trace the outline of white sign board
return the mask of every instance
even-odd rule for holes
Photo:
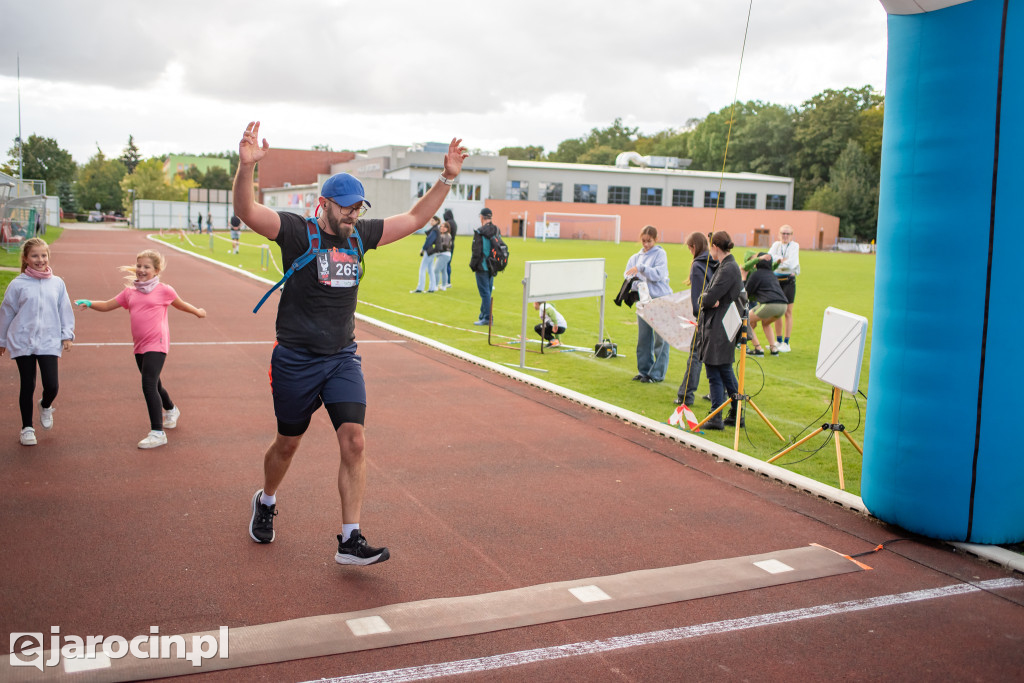
[[[527,286],[526,297],[529,302],[604,295],[605,281],[605,261],[602,257],[595,259],[577,259],[525,262],[525,282]]]
[[[856,393],[859,385],[868,321],[865,317],[843,311],[832,307],[825,309],[815,377],[827,383],[851,393]]]

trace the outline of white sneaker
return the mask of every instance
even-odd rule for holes
[[[163,411],[163,428],[168,429],[175,428],[180,414],[180,409],[176,406],[169,411]]]
[[[51,429],[53,426],[53,417],[54,407],[46,408],[42,408],[41,399],[39,403],[40,407],[40,422],[42,427],[47,430]]]
[[[166,434],[162,431],[150,431],[144,439],[138,443],[138,448],[143,449],[149,449],[158,447],[167,444],[167,439]]]
[[[781,353],[787,353],[791,351],[790,345],[786,342],[781,342],[783,343],[778,344],[778,351]]]
[[[30,427],[26,427],[21,430],[20,437],[20,441],[21,445],[29,446],[37,444],[37,441],[34,428]]]

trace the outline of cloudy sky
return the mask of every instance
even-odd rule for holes
[[[560,141],[609,125],[616,117],[648,134],[679,125],[727,105],[734,98],[796,105],[827,88],[872,86],[884,91],[887,19],[879,0],[754,0],[741,72],[739,67],[750,0],[527,0],[492,2],[485,0],[376,0],[308,0],[231,2],[107,0],[95,4],[76,0],[0,0],[0,153],[5,156],[18,132],[19,55],[21,134],[52,137],[81,164],[100,148],[109,156],[119,156],[131,134],[144,157],[175,152],[203,153],[235,149],[246,121],[262,120],[261,132],[274,147],[352,149],[463,137],[469,147],[494,151],[504,146],[536,144],[552,151]]]

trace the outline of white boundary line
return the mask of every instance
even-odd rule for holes
[[[357,319],[517,380],[592,408],[683,443],[696,450],[706,453],[857,512],[871,516],[861,498],[817,481],[733,450],[674,427],[551,383],[469,354],[431,339],[374,319],[356,312]],[[967,553],[1024,574],[1024,556],[998,546],[948,541],[949,545]],[[176,250],[271,285],[275,282],[210,258],[155,239],[150,234],[149,239]]]
[[[508,668],[521,665],[683,640],[849,613],[969,594],[977,592],[1022,587],[1024,581],[1008,578],[985,581],[975,585],[963,584],[855,600],[664,630],[509,653],[480,658],[346,676],[312,681],[307,683],[364,683],[417,681],[449,676]]]

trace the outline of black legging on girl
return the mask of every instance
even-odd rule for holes
[[[59,390],[58,377],[58,356],[52,355],[27,355],[15,358],[20,377],[19,407],[22,419],[22,428],[31,427],[33,423],[33,398],[36,381],[36,366],[38,363],[43,390],[42,397],[42,406],[50,408]]]
[[[160,381],[160,374],[166,358],[166,354],[162,352],[152,351],[134,355],[142,377],[142,389],[146,402],[152,431],[163,431],[163,425],[162,410],[172,410],[174,405]]]

